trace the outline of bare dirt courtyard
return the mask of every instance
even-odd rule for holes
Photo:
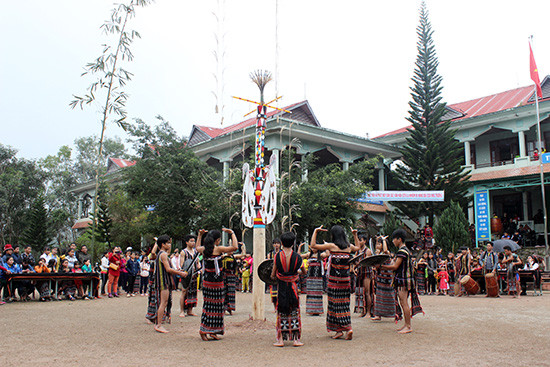
[[[237,293],[237,312],[225,318],[226,333],[220,341],[202,342],[198,333],[200,316],[180,318],[177,306],[173,307],[172,324],[167,326],[169,334],[158,334],[145,321],[147,297],[78,301],[13,303],[0,306],[0,366],[78,366],[160,366],[164,365],[197,366],[311,366],[391,365],[396,366],[550,366],[550,296],[547,292],[543,297],[525,296],[518,300],[507,297],[492,300],[481,296],[462,298],[434,296],[422,296],[421,301],[426,314],[413,317],[413,334],[397,335],[395,322],[388,319],[377,323],[356,314],[352,316],[353,341],[331,340],[325,328],[325,317],[304,316],[305,295],[301,296],[304,347],[294,348],[289,344],[284,348],[272,347],[275,337],[274,322],[276,317],[266,294],[266,323],[249,321],[252,298],[251,294]],[[181,293],[173,292],[175,306]],[[200,315],[201,295],[199,291],[199,307],[194,310]]]

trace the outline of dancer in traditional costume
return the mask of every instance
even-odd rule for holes
[[[402,318],[401,309],[398,304],[396,291],[393,285],[393,280],[394,276],[393,271],[379,268],[376,272],[375,279],[374,316],[371,319],[378,322],[383,317],[394,318],[396,322]],[[385,237],[378,237],[376,244],[375,255],[383,254],[390,255]],[[383,265],[390,265],[393,261],[389,258]]]
[[[217,230],[210,230],[203,240],[202,236],[207,232],[201,228],[197,240],[197,250],[203,254],[204,270],[203,289],[203,309],[201,318],[200,333],[202,340],[219,340],[218,335],[224,335],[225,289],[223,275],[221,268],[221,255],[224,253],[229,253],[238,249],[238,243],[234,232],[230,229],[223,228],[222,230],[231,235],[231,246],[219,246],[221,239],[221,233]]]
[[[380,270],[390,270],[395,272],[394,286],[398,294],[399,302],[401,306],[405,322],[404,326],[397,331],[400,334],[412,333],[411,319],[414,315],[421,312],[423,313],[418,296],[416,292],[414,270],[411,254],[405,243],[406,237],[406,232],[402,229],[397,229],[392,235],[392,243],[399,248],[395,259],[391,265],[379,265]],[[408,301],[409,295],[411,298],[411,305],[410,307]]]
[[[454,254],[453,252],[449,252],[448,255],[447,259],[445,262],[445,267],[447,272],[449,276],[449,288],[448,293],[450,296],[454,296],[455,294],[454,290],[455,286],[456,277],[456,273],[455,269],[456,269]]]
[[[364,266],[358,267],[352,266],[353,273],[355,276],[355,304],[354,313],[361,313],[361,318],[372,312],[373,289],[372,285],[374,277],[373,274],[373,270],[371,266]],[[366,257],[372,255],[371,249],[366,246],[368,239],[367,235],[363,234],[358,234],[358,230],[352,229],[352,233],[354,237],[355,245],[358,249],[356,256],[358,262],[362,260]]]
[[[507,287],[509,295],[514,294],[513,298],[520,298],[521,288],[519,272],[518,271],[523,263],[517,254],[513,253],[510,246],[504,246],[504,253],[505,257],[502,263],[506,264],[507,272]]]
[[[331,227],[332,243],[316,244],[318,232],[323,231],[328,231],[321,226],[315,229],[311,239],[310,248],[320,251],[330,251],[329,264],[327,267],[328,277],[328,283],[327,290],[328,296],[327,327],[328,332],[334,331],[333,339],[340,339],[346,333],[345,340],[351,340],[353,335],[351,323],[350,306],[350,267],[349,263],[351,251],[359,250],[354,246],[350,246],[343,228],[338,225]]]
[[[324,313],[323,302],[323,278],[324,274],[323,261],[328,255],[327,252],[321,252],[315,249],[312,249],[308,252],[300,256],[308,261],[306,292],[306,314],[314,316],[317,316]]]
[[[272,247],[273,245],[273,250],[267,254],[267,259],[271,259],[274,260],[277,254],[281,249],[281,241],[278,237],[273,240]],[[276,313],[277,309],[277,285],[269,285],[269,289],[272,303],[273,303],[274,309]]]
[[[154,279],[156,293],[156,299],[158,300],[157,319],[154,329],[158,332],[163,333],[169,333],[162,325],[165,315],[170,315],[172,304],[172,291],[175,287],[174,276],[186,277],[188,273],[186,272],[177,270],[172,268],[168,257],[171,249],[172,241],[170,237],[166,235],[161,235],[157,241],[159,252],[155,262]]]
[[[193,313],[193,309],[197,304],[197,290],[198,288],[197,283],[199,271],[199,263],[195,256],[197,252],[195,248],[196,242],[196,236],[192,235],[186,235],[183,240],[185,247],[180,254],[180,269],[187,270],[184,266],[188,266],[191,261],[193,263],[188,271],[192,274],[190,282],[187,288],[183,287],[180,299],[180,317],[191,316],[197,316]]]
[[[243,258],[246,254],[246,249],[244,243],[240,242],[239,245],[241,245],[241,254],[234,255],[233,252],[227,253],[222,256],[222,262],[224,282],[225,292],[225,310],[230,316],[236,309],[236,299],[237,269],[237,260]]]
[[[159,300],[157,296],[157,292],[155,284],[155,278],[154,273],[156,260],[158,251],[157,239],[158,238],[154,237],[155,242],[150,249],[148,256],[150,263],[150,267],[148,283],[148,304],[146,316],[145,316],[148,323],[152,324],[156,322],[157,318],[158,304]],[[169,309],[165,314],[163,322],[168,322],[169,324],[171,320],[170,318]]]
[[[278,280],[277,315],[277,341],[273,346],[284,347],[284,340],[294,340],[293,345],[297,347],[302,346],[301,337],[301,327],[300,306],[297,282],[299,278],[299,271],[305,272],[301,256],[296,252],[292,250],[296,237],[292,232],[286,232],[281,235],[281,240],[283,248],[275,256],[271,277]]]
[[[417,260],[415,268],[416,268],[416,280],[417,292],[419,295],[423,295],[427,293],[426,280],[426,271],[428,264],[428,252],[423,252],[422,256]]]
[[[457,264],[458,278],[455,280],[459,282],[466,276],[471,276],[471,262],[472,258],[470,253],[470,249],[467,247],[460,247],[461,253],[456,260]],[[460,293],[456,297],[461,297],[465,293],[467,297],[468,295],[461,283],[460,289]]]

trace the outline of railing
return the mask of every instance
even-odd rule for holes
[[[482,163],[476,163],[475,166],[476,169],[479,168],[493,167],[506,165],[513,164],[514,162],[513,158],[512,160],[498,161],[494,162]]]

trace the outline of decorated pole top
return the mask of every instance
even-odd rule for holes
[[[272,222],[276,214],[276,176],[272,168],[277,166],[276,161],[276,156],[272,155],[270,161],[270,165],[266,166],[264,157],[265,143],[265,134],[267,114],[267,107],[280,111],[291,112],[269,105],[282,97],[278,97],[267,103],[264,102],[264,93],[265,87],[272,79],[272,75],[269,71],[263,70],[256,70],[250,74],[251,80],[257,85],[260,90],[260,102],[250,100],[238,97],[233,98],[257,104],[257,108],[244,116],[246,116],[256,111],[257,115],[255,149],[255,167],[252,171],[246,162],[243,166],[243,176],[244,180],[242,206],[242,219],[245,226],[249,227],[260,228]]]

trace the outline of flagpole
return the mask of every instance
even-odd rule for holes
[[[543,209],[544,219],[544,228],[545,250],[545,254],[546,262],[548,265],[550,261],[549,256],[549,246],[548,235],[547,231],[548,225],[547,209],[545,195],[544,172],[542,158],[542,147],[541,130],[538,98],[537,91],[537,87],[535,84],[534,88],[535,94],[534,92],[535,100],[537,121],[538,137],[539,160],[540,171],[541,189]]]

